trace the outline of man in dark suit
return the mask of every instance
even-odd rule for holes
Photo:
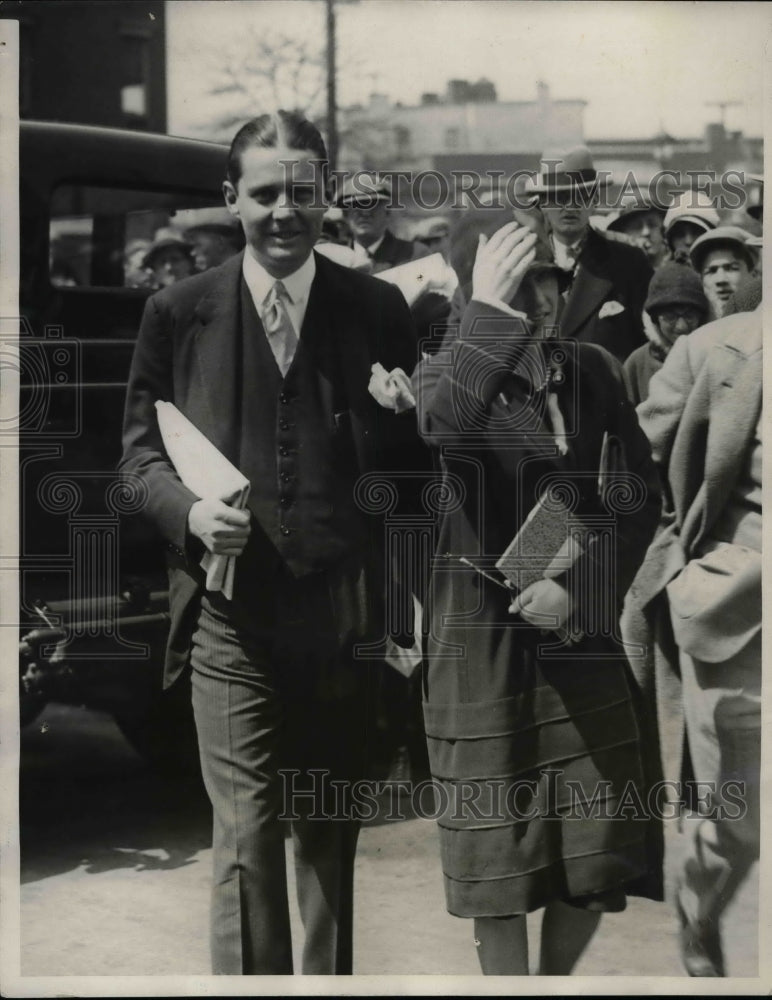
[[[171,623],[165,678],[168,687],[189,667],[203,776],[214,809],[212,927],[213,970],[221,974],[290,974],[293,970],[284,850],[284,817],[292,822],[299,905],[305,931],[302,971],[306,974],[351,974],[353,867],[358,826],[345,793],[364,772],[369,666],[356,658],[355,644],[379,641],[385,634],[383,526],[355,487],[365,473],[403,467],[416,434],[412,416],[380,407],[368,390],[372,364],[411,371],[416,361],[415,338],[407,305],[393,286],[340,266],[312,252],[325,213],[326,149],[317,128],[297,114],[282,111],[254,119],[238,132],[231,147],[224,189],[226,205],[245,231],[247,251],[148,300],[136,347],[127,393],[122,471],[140,477],[147,491],[146,513],[168,543]],[[154,410],[156,400],[170,400],[246,477],[252,485],[246,511],[196,496],[180,481],[165,452]],[[205,552],[236,556],[232,599],[206,589],[200,560]]]
[[[392,188],[387,180],[369,172],[360,172],[344,182],[338,200],[351,236],[351,246],[355,254],[353,266],[375,274],[379,272],[427,255],[431,252],[430,248],[417,241],[404,240],[395,236],[389,228],[389,206],[392,200]]]
[[[588,148],[580,146],[564,152],[544,153],[539,173],[529,190],[537,197],[556,264],[569,273],[569,287],[564,294],[565,302],[559,321],[561,337],[602,345],[623,362],[634,349],[645,343],[642,315],[649,282],[653,272],[641,250],[618,241],[611,241],[589,226],[599,182]]]

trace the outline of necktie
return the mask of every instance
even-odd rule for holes
[[[291,365],[298,343],[298,337],[286,307],[287,290],[281,281],[276,281],[272,287],[265,301],[263,323],[269,342],[270,346],[282,375],[285,376]]]

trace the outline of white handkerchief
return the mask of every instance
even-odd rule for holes
[[[619,302],[615,300],[609,300],[603,304],[598,315],[598,319],[615,316],[624,311],[625,307]]]

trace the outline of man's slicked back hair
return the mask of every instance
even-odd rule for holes
[[[241,176],[242,168],[241,158],[244,151],[250,147],[273,148],[284,146],[289,149],[305,151],[314,153],[321,169],[323,182],[326,188],[328,177],[328,157],[324,140],[317,127],[298,111],[281,110],[264,114],[250,120],[241,127],[232,140],[228,158],[227,171],[227,179],[236,187]]]

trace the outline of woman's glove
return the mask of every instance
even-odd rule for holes
[[[510,613],[520,615],[526,622],[542,629],[548,629],[562,633],[569,644],[582,638],[582,634],[568,631],[568,627],[574,608],[573,598],[567,589],[555,579],[541,579],[530,585],[515,598],[509,608]]]

